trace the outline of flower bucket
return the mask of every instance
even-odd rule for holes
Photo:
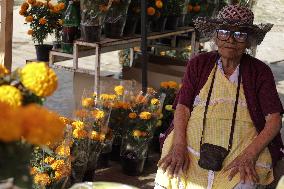
[[[128,16],[126,20],[126,23],[124,29],[124,35],[126,36],[130,36],[135,34],[135,32],[138,22],[139,17],[138,19],[138,17],[134,17]]]
[[[167,30],[176,30],[178,26],[179,18],[178,16],[169,16],[168,15],[167,20],[165,27]]]
[[[123,173],[130,176],[138,176],[142,174],[143,172],[146,159],[147,158],[140,158],[142,159],[137,158],[135,154],[133,152],[129,152],[121,157],[121,164],[123,169]]]
[[[126,16],[124,16],[122,17],[118,20],[114,22],[105,22],[104,29],[104,30],[106,37],[111,38],[119,38],[123,36],[123,32],[126,22]]]
[[[160,17],[159,19],[155,20],[153,20],[152,27],[152,31],[155,32],[164,32],[165,30],[165,26],[167,21],[167,17]]]
[[[35,45],[37,60],[40,61],[49,61],[49,52],[52,50],[53,46],[54,45],[43,44],[41,45]]]
[[[182,27],[185,26],[185,19],[186,15],[184,14],[183,14],[179,16],[178,27]]]
[[[81,31],[82,39],[87,42],[96,42],[100,41],[101,37],[102,30],[102,26],[93,26],[81,24]]]

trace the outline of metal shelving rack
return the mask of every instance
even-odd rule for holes
[[[119,50],[130,48],[133,53],[133,48],[138,46],[142,43],[143,39],[143,35],[138,35],[131,37],[125,37],[118,39],[111,39],[107,38],[103,39],[99,42],[94,43],[90,43],[80,40],[75,40],[74,45],[73,54],[69,54],[58,51],[50,51],[50,58],[49,65],[52,67],[65,69],[69,71],[85,73],[89,74],[94,75],[95,82],[94,86],[94,90],[99,92],[100,90],[99,86],[100,78],[100,72],[101,54],[104,53]],[[181,27],[174,31],[167,31],[160,33],[154,33],[156,32],[150,33],[147,37],[147,41],[151,42],[151,40],[161,39],[162,38],[175,36],[183,34],[188,34],[191,38],[191,46],[196,47],[196,33],[193,27]],[[90,56],[92,55],[96,55],[94,62],[95,70],[79,69],[79,63],[78,59],[82,57]],[[73,66],[71,67],[60,66],[55,64],[57,62],[63,61],[63,60],[73,59]],[[144,71],[144,75],[142,81],[142,86],[144,90],[147,86],[147,66],[142,69],[142,74]],[[197,48],[192,48],[192,55],[196,54],[196,49]],[[89,48],[84,50],[79,48],[80,46]],[[141,62],[146,65],[147,58]]]

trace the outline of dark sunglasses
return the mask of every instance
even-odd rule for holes
[[[222,29],[218,29],[216,30],[217,34],[217,38],[222,41],[227,41],[232,35],[235,40],[236,41],[242,43],[246,42],[248,37],[248,33],[246,32],[237,31],[233,31]]]

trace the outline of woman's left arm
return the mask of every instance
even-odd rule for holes
[[[240,174],[240,178],[242,183],[257,183],[258,181],[258,176],[255,170],[255,164],[259,156],[259,155],[268,145],[279,132],[281,128],[281,117],[280,113],[274,113],[267,116],[266,117],[266,123],[264,128],[259,134],[252,142],[243,152],[241,155],[240,155],[225,168],[225,171],[231,170],[229,177],[229,181],[230,180],[239,172]]]

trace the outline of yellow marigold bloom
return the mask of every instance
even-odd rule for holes
[[[36,174],[34,178],[34,183],[42,186],[46,186],[50,184],[51,182],[51,180],[49,176],[47,175],[49,174],[43,173],[38,173],[40,174]]]
[[[160,85],[162,88],[168,88],[169,87],[168,82],[161,82]]]
[[[64,124],[59,118],[59,116],[55,113],[51,112],[45,108],[42,107],[34,104],[32,104],[22,108],[21,113],[23,118],[22,122],[24,130],[23,137],[29,142],[36,145],[44,145],[48,143],[49,142],[52,144],[61,140],[62,140],[64,132],[65,125]]]
[[[165,108],[167,111],[172,111],[173,110],[172,105],[166,105]]]
[[[25,2],[21,5],[21,10],[22,10],[26,11],[29,7],[29,4]]]
[[[21,93],[20,90],[13,86],[7,85],[4,85],[0,86],[0,102],[8,103],[9,105],[16,106],[20,106],[22,104],[22,100],[23,98]]]
[[[44,159],[44,163],[49,164],[51,164],[56,160],[52,157],[49,156]]]
[[[97,109],[97,110],[92,111],[92,113],[93,117],[97,120],[103,119],[105,116],[105,115],[104,111],[100,110]]]
[[[91,98],[83,98],[81,103],[83,107],[87,108],[93,106],[95,103],[93,99]]]
[[[57,5],[55,5],[52,10],[53,10],[54,13],[59,13],[61,10],[59,6]]]
[[[134,130],[132,134],[134,137],[139,137],[143,135],[143,133],[139,130]]]
[[[71,120],[70,120],[67,118],[62,116],[58,118],[66,125],[69,124],[71,124]]]
[[[64,160],[58,160],[54,161],[51,165],[51,168],[54,170],[59,170],[63,168],[65,164]]]
[[[71,164],[67,163],[65,163],[64,167],[63,165],[61,169],[55,171],[55,175],[54,177],[56,181],[57,179],[57,181],[65,177],[68,177],[70,175],[71,171]]]
[[[178,88],[178,84],[177,83],[173,81],[169,81],[168,84],[169,88],[177,89]]]
[[[21,112],[20,112],[18,108],[15,108],[5,103],[0,102],[0,108],[1,112],[0,121],[0,141],[9,142],[15,141],[20,139],[23,131],[22,128],[21,124],[21,120],[19,116]]]
[[[65,3],[62,2],[58,4],[58,6],[60,9],[61,10],[65,9]]]
[[[116,95],[110,94],[101,94],[100,96],[100,100],[106,101],[109,100],[114,100],[118,97]]]
[[[31,91],[38,96],[42,97],[46,97],[51,95],[56,90],[58,83],[58,79],[54,71],[48,67],[45,63],[41,62],[40,63],[34,62],[26,65],[25,66],[21,71],[20,69],[20,77],[21,81],[25,87]]]
[[[156,7],[158,8],[162,8],[163,6],[163,2],[160,0],[159,0],[155,2]]]
[[[155,89],[150,87],[147,88],[147,93],[153,95],[156,93]]]
[[[133,112],[131,114],[130,112],[128,116],[130,119],[134,119],[137,118],[137,114]]]
[[[99,139],[102,143],[105,139],[106,137],[106,134],[102,133],[100,133],[99,135]]]
[[[89,138],[93,140],[99,140],[100,134],[96,131],[92,131],[90,134]]]
[[[70,156],[70,147],[65,145],[61,145],[57,147],[55,151],[55,153],[61,156],[66,157]]]
[[[30,175],[34,175],[38,173],[38,171],[36,167],[31,167],[30,170]]]
[[[33,20],[33,16],[27,16],[25,19],[26,22],[32,22]]]
[[[81,121],[74,121],[72,124],[73,128],[76,129],[81,130],[85,128],[85,126],[83,122]]]
[[[34,5],[36,2],[36,0],[27,0],[27,1],[29,4]]]
[[[39,22],[41,25],[45,25],[47,22],[48,21],[44,18],[40,18]]]
[[[160,102],[157,98],[153,98],[152,100],[151,98],[151,103],[152,105],[156,105],[160,104]]]
[[[0,77],[2,77],[8,74],[9,74],[9,70],[7,69],[6,68],[4,65],[0,64]]]
[[[83,110],[77,110],[75,113],[76,117],[83,119],[81,118],[86,118],[88,116],[88,112],[89,111],[85,110],[81,109]]]
[[[19,16],[20,15],[24,16],[26,14],[26,10],[22,10],[22,8],[19,12]]]
[[[116,86],[114,89],[114,90],[116,94],[116,95],[120,96],[123,95],[124,91],[124,87],[122,86]]]
[[[149,112],[141,112],[139,116],[141,118],[139,119],[147,120],[151,119],[151,113]]]
[[[73,137],[77,139],[83,139],[87,137],[87,131],[86,131],[82,129],[75,129],[73,132]]]

